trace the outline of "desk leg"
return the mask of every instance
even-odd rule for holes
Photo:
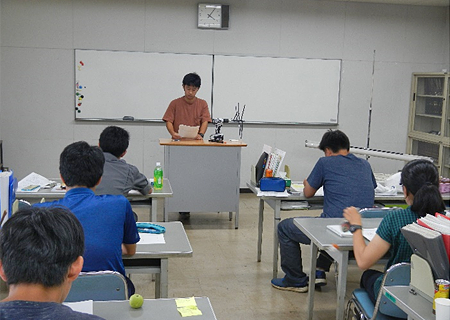
[[[163,213],[164,217],[163,221],[166,222],[168,222],[168,213],[166,207],[167,209],[167,201],[169,200],[165,199],[164,200],[164,206]]]
[[[310,250],[311,254],[310,271],[309,281],[308,294],[308,314],[307,318],[308,320],[312,320],[314,305],[315,284],[316,272],[316,263],[318,251],[318,248],[315,243],[311,241]]]
[[[235,229],[238,229],[239,225],[239,207],[238,207],[235,213]]]
[[[150,221],[151,222],[156,222],[157,220],[157,209],[158,199],[153,197],[152,196],[151,200]]]
[[[278,251],[279,245],[278,234],[277,229],[278,231],[278,225],[281,219],[280,214],[281,200],[276,199],[274,205],[274,233],[273,254],[273,278],[277,278],[278,272]]]
[[[160,273],[156,273],[155,286],[155,296],[157,299],[160,298],[168,298],[168,259],[166,258],[162,258],[161,261],[161,268]]]
[[[263,231],[264,205],[264,200],[260,199],[259,202],[259,213],[258,230],[258,234],[257,253],[257,262],[261,262],[262,248],[262,237]]]
[[[338,272],[337,295],[337,303],[336,320],[343,319],[344,315],[344,311],[345,299],[346,290],[348,262],[348,257],[349,251],[342,251],[342,260],[338,264]]]

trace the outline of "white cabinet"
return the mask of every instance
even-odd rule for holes
[[[450,74],[446,73],[413,73],[409,123],[407,152],[413,154],[426,156],[434,158],[434,162],[438,167],[441,175],[445,177],[450,177],[450,120],[449,93],[449,82]]]

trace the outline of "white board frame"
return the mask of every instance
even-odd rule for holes
[[[212,74],[212,55],[136,52],[84,50],[75,50],[75,120],[123,120],[123,116],[129,116],[135,120],[150,121],[162,121],[162,117],[168,106],[173,99],[183,96],[182,81],[185,74],[192,72],[198,73],[202,79],[202,84],[197,96],[207,101],[211,106]]]
[[[265,124],[314,125],[337,125],[339,112],[339,96],[341,73],[341,60],[310,59],[270,57],[231,56],[221,55],[161,53],[88,50],[76,50],[75,51],[75,120],[120,121],[132,119],[136,121],[162,122],[162,117],[171,100],[184,95],[181,85],[183,75],[195,71],[202,77],[202,85],[197,96],[207,101],[213,118],[233,118],[236,107],[239,103],[240,111],[246,105],[243,119],[246,123]]]

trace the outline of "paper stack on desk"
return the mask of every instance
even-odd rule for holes
[[[52,181],[34,172],[32,172],[24,178],[18,182],[18,190],[22,192],[38,192],[40,188],[51,185],[55,181]],[[34,187],[32,186],[38,186],[36,187],[32,188]]]

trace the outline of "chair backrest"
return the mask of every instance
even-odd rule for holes
[[[411,272],[411,267],[410,263],[399,263],[390,267],[385,273],[377,299],[375,306],[374,313],[374,317],[376,320],[376,315],[378,311],[383,314],[399,318],[407,319],[407,314],[400,309],[390,300],[383,294],[382,289],[385,286],[399,286],[397,285],[409,286],[410,282]]]
[[[360,210],[359,212],[362,218],[384,218],[385,215],[390,212],[396,210],[398,210],[398,208],[392,207],[377,207],[373,208],[365,208]]]
[[[112,271],[100,271],[98,272],[82,272],[73,283],[70,291],[65,301],[66,302],[71,302],[87,300],[101,301],[114,300],[128,300],[128,290],[126,280],[123,275],[118,272]]]
[[[383,294],[381,288],[375,304],[371,300],[367,292],[363,288],[354,289],[352,296],[347,305],[345,319],[354,319],[351,313],[359,319],[379,320],[406,319],[407,315],[393,303]],[[408,286],[410,282],[411,265],[408,263],[400,263],[390,267],[386,272],[383,278],[382,286],[405,285]]]

